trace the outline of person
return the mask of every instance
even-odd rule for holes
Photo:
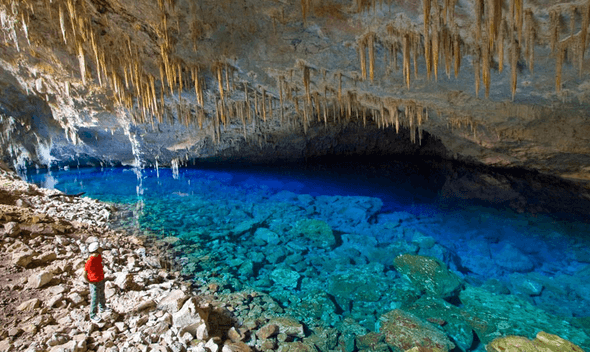
[[[102,255],[101,257],[102,250],[98,242],[93,242],[87,247],[90,255],[85,265],[84,276],[85,281],[89,283],[91,296],[90,313],[89,313],[91,321],[96,322],[100,321],[100,317],[98,317],[97,312],[108,312],[109,310],[106,304],[105,294],[104,291],[105,287],[104,272],[102,261]]]

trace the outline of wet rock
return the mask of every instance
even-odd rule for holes
[[[405,254],[399,256],[394,259],[394,265],[395,269],[407,278],[414,286],[424,290],[431,296],[443,298],[449,298],[457,295],[462,286],[462,282],[457,275],[448,270],[445,264],[436,259],[422,256]]]
[[[462,309],[467,313],[466,319],[482,343],[487,344],[499,336],[515,335],[530,338],[535,337],[539,329],[554,332],[560,336],[574,343],[582,345],[590,341],[590,337],[582,330],[573,326],[565,320],[558,319],[528,302],[512,295],[499,295],[491,293],[481,288],[469,286],[461,292],[459,298],[464,305]]]
[[[272,280],[278,285],[287,288],[293,289],[297,287],[300,279],[300,274],[295,271],[291,270],[287,268],[279,268],[272,271],[270,275],[271,280]]]
[[[258,240],[268,244],[275,245],[279,244],[282,241],[277,233],[266,228],[261,227],[256,230],[254,234],[254,241]]]
[[[501,250],[496,253],[492,253],[494,260],[496,264],[505,269],[514,272],[529,272],[533,270],[535,266],[532,260],[528,256],[523,253],[517,248],[510,244],[506,244]]]
[[[333,247],[336,243],[336,239],[329,224],[323,221],[315,219],[304,219],[299,221],[298,221],[290,232],[290,235],[295,236],[301,236],[312,242],[314,246],[325,248]]]
[[[443,332],[412,314],[397,309],[382,315],[379,320],[380,325],[379,332],[383,334],[387,344],[394,348],[404,351],[414,347],[430,349],[438,349],[444,352],[452,350],[455,346],[447,337]]]
[[[268,323],[262,327],[256,332],[256,336],[259,338],[264,340],[277,335],[278,334],[280,330],[278,325],[270,323]]]
[[[531,296],[539,296],[543,290],[544,286],[540,281],[536,280],[532,277],[527,276],[522,274],[515,273],[510,275],[510,282],[513,288],[513,291],[525,294]]]
[[[301,323],[293,318],[289,317],[278,317],[270,319],[270,324],[279,326],[279,332],[290,336],[302,338],[305,337],[304,327]]]
[[[415,315],[423,320],[439,326],[444,330],[447,336],[451,337],[459,349],[463,351],[467,351],[472,347],[474,333],[468,321],[465,317],[466,313],[442,299],[438,298],[424,296],[415,302],[405,307],[405,310]]]
[[[583,352],[583,350],[578,346],[556,335],[546,333],[541,330],[533,341],[521,336],[510,336],[500,337],[494,340],[485,347],[488,352],[532,352],[543,351],[576,352]]]

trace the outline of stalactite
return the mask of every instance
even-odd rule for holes
[[[359,59],[360,62],[362,79],[366,80],[367,76],[366,67],[366,42],[365,37],[361,37],[358,41]]]
[[[76,15],[75,8],[73,2],[73,0],[67,0],[66,3],[68,10],[70,18],[70,22],[72,27],[72,31],[74,35],[75,38],[76,34],[75,25]]]
[[[82,79],[83,85],[86,85],[86,68],[84,51],[81,43],[78,43],[78,58],[79,62],[80,72]]]
[[[62,34],[63,39],[65,44],[67,44],[66,34],[65,21],[63,9],[60,3],[59,8],[59,14],[60,26]]]
[[[475,0],[475,16],[476,20],[475,27],[476,42],[478,43],[481,41],[481,37],[482,33],[481,31],[482,19],[484,0]]]
[[[404,76],[407,88],[410,89],[410,41],[409,34],[406,33],[403,38],[403,56],[404,60],[403,67]]]
[[[521,43],[522,41],[522,33],[524,18],[523,1],[525,0],[514,0],[515,2],[515,13],[516,25],[518,36],[518,42]]]
[[[308,66],[304,65],[303,70],[303,83],[305,88],[307,101],[306,106],[304,110],[304,119],[306,124],[308,120],[308,109],[311,108],[311,95],[310,84],[311,80],[310,78],[311,72],[310,74],[310,69]]]
[[[412,34],[411,41],[412,39],[412,49],[411,47],[412,52],[413,62],[414,72],[414,76],[417,81],[418,77],[418,60],[420,41],[420,36],[416,34]]]
[[[510,55],[511,77],[511,82],[512,100],[514,101],[517,85],[518,66],[518,62],[520,54],[520,49],[516,41],[516,38],[512,38],[511,44]]]
[[[438,71],[441,45],[440,40],[441,33],[440,26],[440,21],[441,15],[439,6],[438,1],[434,1],[434,13],[433,17],[434,19],[433,23],[432,40],[432,68],[434,72],[435,80],[438,81]]]
[[[100,70],[100,63],[98,49],[96,42],[95,35],[94,31],[92,31],[90,35],[91,41],[91,45],[95,56],[96,64],[96,71],[99,82],[99,84],[101,87],[103,86],[102,77]]]
[[[561,91],[562,71],[563,63],[565,55],[565,49],[567,49],[560,44],[558,48],[556,64],[556,73],[555,77],[556,83],[556,92],[559,94]]]
[[[182,98],[181,96],[183,89],[183,82],[182,67],[180,63],[180,61],[177,65],[178,75],[178,81],[179,91],[178,96],[179,94],[179,100],[183,99]]]
[[[453,44],[454,66],[454,70],[455,78],[457,78],[460,71],[461,61],[462,57],[461,52],[461,44],[460,35],[456,32],[453,36]]]
[[[375,33],[369,33],[367,36],[369,55],[369,73],[371,82],[375,81],[374,80],[375,55]]]
[[[424,24],[423,36],[424,36],[425,57],[427,73],[427,77],[430,81],[431,75],[431,54],[430,35],[429,31],[430,27],[430,20],[431,0],[422,0],[423,4]]]
[[[482,76],[485,89],[485,94],[486,98],[489,98],[490,88],[491,77],[490,70],[490,62],[492,58],[492,54],[490,49],[490,45],[491,41],[484,37],[482,44],[482,51],[481,60],[483,64]]]
[[[490,50],[493,50],[496,41],[498,37],[499,29],[502,19],[502,6],[503,0],[487,0],[488,16],[488,33],[490,44],[489,43]]]
[[[581,77],[583,68],[584,58],[587,45],[588,29],[590,22],[590,0],[587,0],[586,5],[582,9],[582,17],[580,34],[579,55],[579,72]]]
[[[575,36],[576,15],[577,11],[577,7],[575,4],[571,4],[569,9],[570,11],[570,36],[573,37]]]
[[[281,125],[284,124],[284,111],[283,92],[283,84],[284,78],[285,77],[281,76],[279,78],[279,86],[280,106],[280,111]]]
[[[536,33],[535,22],[533,13],[531,9],[527,9],[525,13],[526,33],[525,32],[526,42],[526,50],[525,54],[529,65],[529,69],[533,74],[534,70],[534,52]]]
[[[452,53],[453,49],[453,41],[451,33],[448,27],[444,26],[442,32],[442,39],[443,49],[445,60],[445,73],[449,79],[451,75],[451,68],[453,64],[453,57]]]
[[[481,52],[480,48],[476,48],[473,57],[474,62],[473,63],[475,78],[475,87],[476,95],[478,98],[479,94],[480,87],[481,65]]]
[[[502,19],[499,30],[498,35],[497,43],[498,65],[499,73],[503,73],[504,57],[504,40],[506,36],[506,27],[507,25],[505,19]]]

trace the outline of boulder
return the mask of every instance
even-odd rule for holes
[[[334,247],[336,243],[336,239],[329,224],[323,221],[315,219],[304,219],[297,222],[290,232],[290,235],[295,236],[301,236],[312,242],[313,245],[324,248],[329,248]]]
[[[297,287],[301,275],[294,271],[287,268],[279,268],[272,271],[270,275],[271,280],[272,280],[278,285],[286,288],[293,289]]]
[[[5,236],[14,237],[18,237],[20,233],[20,225],[16,222],[9,222],[4,224],[4,234]]]
[[[304,327],[301,323],[293,318],[289,317],[277,317],[270,320],[269,324],[277,325],[279,329],[279,333],[285,334],[289,336],[301,338],[305,337]]]
[[[280,243],[282,241],[277,233],[266,228],[261,227],[256,230],[254,234],[254,240],[259,240],[272,245],[276,245]]]
[[[28,277],[28,286],[32,288],[40,288],[48,284],[53,278],[53,272],[49,270],[45,270],[34,274]]]
[[[446,265],[438,259],[416,255],[405,254],[399,256],[394,259],[394,265],[395,269],[408,279],[414,286],[434,297],[449,298],[457,295],[462,287],[462,283],[459,277],[448,269]]]
[[[463,305],[464,316],[482,343],[488,344],[497,337],[510,335],[523,336],[530,339],[534,338],[539,330],[550,331],[574,343],[586,348],[590,338],[582,329],[572,326],[569,322],[562,319],[557,319],[545,311],[518,297],[511,295],[500,295],[487,291],[482,288],[469,286],[461,292],[459,297]]]
[[[172,315],[172,321],[174,326],[178,328],[182,328],[186,331],[196,335],[196,331],[199,326],[207,322],[210,310],[209,306],[200,306],[199,303],[195,297],[193,297],[186,301],[180,310]]]
[[[28,300],[20,304],[16,309],[20,311],[26,311],[34,309],[40,306],[40,301],[38,298],[34,298],[29,300]]]
[[[262,327],[256,332],[256,336],[260,339],[264,340],[274,336],[278,334],[280,329],[278,325],[270,323],[268,323]]]
[[[172,314],[178,312],[179,310],[187,299],[188,298],[184,291],[180,290],[173,290],[165,297],[159,302],[157,308],[163,310]]]
[[[583,350],[578,346],[556,335],[548,334],[541,330],[533,341],[521,336],[508,336],[496,338],[486,346],[486,352],[536,352],[540,351],[555,352],[583,352]]]
[[[134,275],[128,272],[117,272],[119,273],[115,273],[115,277],[114,284],[123,290],[127,291],[128,290],[138,290],[142,288],[134,281]]]
[[[533,270],[535,266],[532,260],[528,256],[512,245],[508,242],[498,253],[492,253],[495,262],[499,266],[509,271],[514,272],[529,272]]]
[[[32,262],[34,258],[38,253],[30,250],[28,251],[20,252],[12,254],[12,263],[13,265],[22,267],[26,268]]]
[[[405,351],[415,347],[419,347],[429,351],[437,351],[446,352],[455,348],[455,346],[448,338],[445,334],[431,324],[423,320],[412,314],[397,309],[382,315],[379,319],[380,328],[379,332],[384,335],[385,342],[394,349]]]

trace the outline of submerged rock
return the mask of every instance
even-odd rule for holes
[[[583,350],[578,346],[556,335],[549,334],[542,331],[539,332],[533,341],[521,336],[508,336],[495,339],[485,347],[488,352],[536,352],[540,351],[555,352],[583,352]]]
[[[437,259],[415,255],[405,254],[395,258],[393,263],[396,270],[406,277],[414,286],[424,291],[429,295],[442,298],[449,298],[457,295],[463,285],[460,278],[455,274],[448,270],[447,266]]]
[[[305,219],[298,221],[290,232],[290,235],[301,236],[312,242],[315,246],[327,248],[332,247],[336,244],[336,239],[329,224],[324,221],[313,219]]]
[[[461,292],[459,297],[464,306],[463,310],[469,314],[468,321],[482,343],[487,344],[496,338],[509,335],[514,335],[532,338],[541,330],[556,334],[574,343],[584,345],[590,341],[590,336],[580,329],[573,327],[568,321],[556,318],[543,310],[534,306],[530,303],[512,295],[500,295],[489,292],[481,288],[469,286]]]
[[[397,309],[382,315],[379,319],[380,327],[378,331],[384,335],[386,343],[396,350],[405,351],[414,347],[418,347],[429,350],[439,350],[444,352],[452,350],[455,346],[441,330],[412,314]]]
[[[523,253],[517,248],[510,244],[506,244],[498,253],[493,253],[493,257],[496,264],[505,269],[514,272],[529,272],[533,270],[535,266],[533,262],[527,255]]]

